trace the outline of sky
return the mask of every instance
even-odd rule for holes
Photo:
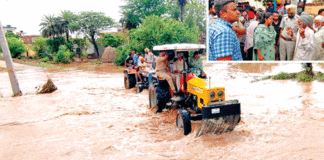
[[[120,6],[127,4],[121,0],[50,0],[52,1],[46,0],[0,0],[0,21],[3,26],[11,25],[13,27],[17,27],[16,33],[23,30],[26,35],[40,35],[40,29],[39,25],[43,16],[46,15],[59,15],[62,10],[69,10],[76,13],[83,11],[87,11],[104,12],[106,16],[111,17],[117,23],[121,17],[120,10]]]

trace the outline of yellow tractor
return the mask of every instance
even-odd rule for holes
[[[199,136],[212,132],[217,134],[232,131],[239,122],[241,112],[239,100],[225,100],[225,88],[223,87],[210,88],[210,84],[206,84],[206,79],[198,78],[195,74],[191,73],[188,67],[189,65],[188,61],[189,51],[201,51],[205,49],[205,45],[195,44],[170,44],[166,45],[154,46],[153,51],[164,51],[169,55],[171,67],[175,56],[181,52],[183,55],[183,70],[181,75],[178,75],[178,80],[180,80],[180,86],[176,86],[180,89],[180,94],[174,96],[166,80],[156,77],[156,81],[154,83],[150,83],[149,90],[149,97],[150,107],[156,107],[156,111],[161,111],[165,108],[169,108],[174,107],[178,109],[176,125],[183,130],[184,135],[188,135],[191,131],[191,120],[202,120],[201,128],[197,131],[196,135]]]

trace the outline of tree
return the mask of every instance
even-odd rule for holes
[[[61,34],[62,32],[61,28],[59,27],[60,21],[59,17],[57,17],[54,15],[45,15],[43,17],[41,21],[42,21],[39,26],[41,26],[41,28],[40,30],[43,36],[46,37],[54,37]]]
[[[181,20],[183,23],[184,11],[185,7],[187,3],[187,0],[178,0],[178,3],[181,9]]]
[[[138,27],[145,18],[146,16],[155,15],[160,16],[166,13],[167,11],[166,1],[164,0],[125,0],[127,4],[128,5],[122,6],[121,7],[121,12],[123,15],[122,20],[121,18],[120,22],[125,25],[127,29],[130,29]]]
[[[84,34],[94,46],[96,51],[96,52],[98,59],[100,55],[99,54],[98,48],[95,37],[100,31],[107,29],[113,25],[114,23],[111,17],[106,17],[104,13],[100,12],[86,11],[80,13],[79,19],[76,25],[80,32]]]
[[[70,42],[69,37],[69,35],[70,31],[72,33],[78,29],[76,28],[72,25],[72,24],[76,22],[77,18],[77,17],[73,12],[69,11],[64,10],[66,11],[61,11],[60,20],[60,28],[62,28],[62,30],[66,35],[67,42]]]
[[[139,52],[143,52],[144,48],[152,48],[156,45],[172,43],[198,43],[199,36],[199,32],[198,28],[193,28],[185,23],[179,21],[175,21],[170,18],[162,19],[164,18],[154,15],[145,18],[141,26],[135,29],[129,30],[130,38],[130,42],[125,47],[119,46],[116,50],[117,57],[114,62],[119,65],[122,65],[131,49],[135,49]]]

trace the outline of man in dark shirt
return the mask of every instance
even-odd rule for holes
[[[134,54],[130,53],[128,58],[127,58],[125,62],[125,66],[128,68],[134,68],[132,67],[136,65],[133,59],[133,55]]]
[[[281,19],[279,17],[279,13],[277,12],[273,12],[273,21],[272,25],[274,28],[277,34],[276,35],[276,39],[275,37],[276,43],[275,42],[276,50],[276,60],[277,60],[281,59],[278,57],[280,57],[279,48],[279,44],[278,39],[279,41],[280,32],[281,28],[280,27]]]
[[[274,11],[274,7],[272,3],[272,0],[268,0],[267,3],[266,12],[268,12],[273,13]]]

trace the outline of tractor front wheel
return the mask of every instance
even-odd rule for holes
[[[130,85],[129,80],[127,75],[125,75],[124,78],[124,85],[125,89],[130,89]]]
[[[188,135],[191,131],[191,126],[190,115],[188,111],[184,109],[179,109],[177,115],[176,123],[177,127],[183,130],[184,135]]]

